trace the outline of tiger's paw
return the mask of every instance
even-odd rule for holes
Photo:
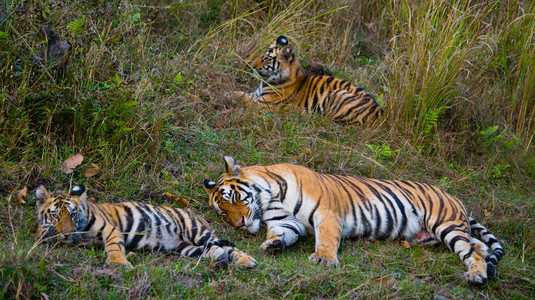
[[[337,258],[329,258],[321,255],[316,252],[309,256],[309,260],[311,260],[316,263],[322,266],[330,267],[332,266],[336,267],[339,266],[339,262]]]
[[[233,93],[235,98],[240,101],[243,102],[248,105],[252,103],[253,102],[251,98],[252,95],[249,94],[241,91],[234,91]]]
[[[486,281],[487,277],[482,274],[477,274],[469,272],[465,272],[463,275],[463,279],[467,281],[470,284],[476,286],[481,286]]]
[[[253,268],[257,266],[258,264],[258,263],[253,257],[248,255],[244,255],[236,260],[236,262],[235,262],[238,267],[249,268]]]
[[[261,244],[260,249],[261,251],[270,253],[277,252],[281,252],[285,247],[285,246],[284,242],[280,239],[269,239],[271,240],[267,240]]]
[[[107,261],[107,265],[114,268],[121,268],[127,270],[131,269],[133,268],[132,264],[125,259],[123,260],[109,260]]]

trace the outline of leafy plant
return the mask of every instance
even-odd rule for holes
[[[501,141],[508,136],[505,134],[505,130],[500,133],[496,134],[499,128],[498,124],[497,126],[492,126],[485,129],[479,132],[480,136],[483,138],[483,142],[486,147],[489,147],[492,143]]]
[[[496,165],[491,167],[488,171],[488,175],[490,178],[495,180],[498,179],[502,178],[510,167],[510,165],[508,164],[498,164]]]
[[[423,123],[424,128],[422,132],[424,136],[430,134],[432,129],[436,127],[437,127],[437,123],[439,118],[443,111],[444,111],[450,108],[449,106],[441,106],[436,109],[430,110],[429,110],[425,116]]]
[[[67,25],[67,28],[71,31],[73,35],[79,35],[83,33],[85,22],[85,17],[83,17],[79,19],[71,22]]]
[[[383,160],[387,160],[391,159],[393,155],[397,154],[401,150],[391,150],[389,146],[385,144],[376,145],[372,144],[366,144],[366,145],[375,155],[378,159]]]

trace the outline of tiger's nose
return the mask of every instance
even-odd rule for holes
[[[236,227],[241,227],[245,225],[244,222],[244,216],[242,216],[239,221],[236,225]]]

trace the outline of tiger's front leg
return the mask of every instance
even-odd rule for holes
[[[276,209],[267,211],[264,216],[268,229],[267,236],[267,240],[260,246],[260,250],[266,252],[274,252],[281,251],[286,247],[291,245],[297,241],[302,236],[306,235],[306,230],[303,224],[296,218],[288,213],[281,215],[279,210]]]
[[[337,266],[339,263],[337,253],[341,239],[342,225],[339,219],[333,213],[327,213],[325,217],[317,213],[314,218],[315,229],[314,227],[316,244],[315,251],[309,258],[311,260],[321,265],[328,266]]]
[[[124,236],[116,226],[109,225],[104,228],[102,233],[103,241],[107,255],[107,264],[113,267],[119,267],[132,268],[131,263],[126,259],[124,241]]]

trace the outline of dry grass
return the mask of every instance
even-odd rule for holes
[[[81,1],[14,1],[0,5],[0,149],[0,221],[0,236],[5,241],[0,258],[0,296],[16,298],[59,297],[125,298],[206,297],[365,298],[408,297],[427,298],[437,295],[453,298],[529,298],[534,296],[535,237],[530,227],[535,213],[533,185],[535,181],[535,156],[532,148],[535,126],[533,33],[535,4],[518,1],[478,3],[471,1],[295,1],[290,2],[237,0],[168,4],[162,1],[112,2],[97,7]],[[201,183],[204,178],[216,178],[222,171],[222,154],[232,154],[244,165],[292,162],[326,172],[392,179],[411,179],[435,184],[463,199],[471,213],[503,240],[508,256],[500,263],[498,279],[479,290],[467,286],[460,277],[463,267],[458,258],[441,248],[416,247],[401,250],[400,243],[345,241],[340,249],[342,268],[323,271],[306,260],[313,248],[312,239],[302,241],[281,255],[271,256],[257,252],[263,236],[250,236],[230,230],[209,207]],[[70,182],[84,182],[98,201],[135,200],[174,205],[161,196],[165,191],[187,197],[197,211],[206,215],[222,236],[227,236],[262,262],[258,269],[247,271],[232,269],[215,272],[208,269],[207,264],[158,253],[139,253],[132,259],[138,267],[129,272],[103,273],[104,252],[97,248],[74,248],[34,244],[35,200],[31,195],[24,207],[15,203],[13,192],[27,185],[32,191],[41,183],[51,189],[67,187]],[[388,111],[386,121],[375,127],[348,127],[287,106],[275,111],[245,106],[231,97],[233,90],[253,91],[257,83],[245,65],[280,34],[288,35],[300,58],[326,65],[336,76],[349,79],[376,95]],[[42,39],[37,28],[43,23],[74,45],[69,65],[62,75],[38,60]],[[82,166],[95,162],[102,168],[96,176],[86,177],[77,168],[71,176],[58,170],[62,160],[79,151],[86,157]],[[73,22],[84,19],[81,27],[72,26]]]

